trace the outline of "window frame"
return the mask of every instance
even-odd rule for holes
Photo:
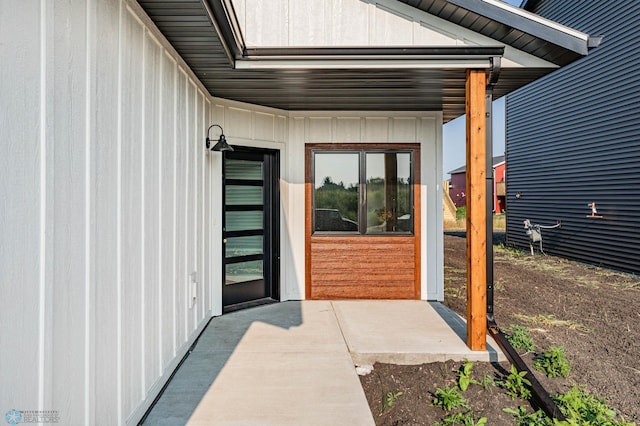
[[[337,144],[317,145],[309,147],[309,175],[311,186],[311,236],[347,236],[370,237],[399,237],[414,236],[416,228],[415,219],[416,152],[416,148],[399,144],[395,146],[375,144],[360,144],[356,145],[350,144],[342,146]],[[411,231],[367,232],[367,171],[366,166],[367,154],[386,154],[384,153],[409,154],[409,178],[411,227]],[[317,153],[331,153],[358,154],[359,173],[358,192],[358,231],[316,231],[316,185],[316,157]]]

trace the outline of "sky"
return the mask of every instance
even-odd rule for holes
[[[466,116],[463,115],[455,119],[444,125],[443,134],[443,179],[449,179],[449,172],[464,165],[466,161],[466,127],[465,122]],[[493,156],[503,155],[505,151],[505,118],[504,97],[493,102]]]
[[[465,116],[462,116],[444,125],[443,136],[443,179],[449,179],[450,176],[448,172],[464,165],[465,165],[466,159]],[[505,151],[505,120],[504,97],[494,101],[493,106],[493,156],[503,155]],[[502,0],[515,6],[519,6],[522,0]]]

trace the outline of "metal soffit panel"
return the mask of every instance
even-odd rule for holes
[[[411,54],[421,60],[433,58],[435,63],[444,58],[474,57],[488,62],[488,58],[502,52],[502,47],[465,47],[440,49],[402,48],[254,49],[250,51],[243,48],[222,0],[137,0],[144,10],[213,96],[287,110],[442,111],[445,123],[465,113],[465,70],[463,66],[411,67],[380,66],[379,58],[406,60]],[[506,44],[532,46],[538,41],[529,39],[523,33],[516,37],[502,25],[443,0],[400,0],[406,3],[484,34],[489,35]],[[551,69],[524,69],[503,69],[494,96],[500,97],[548,73]],[[252,68],[251,59],[275,58],[288,60],[302,56],[315,60],[335,59],[338,65],[330,69],[310,66]],[[569,49],[549,46],[546,56],[560,56],[568,60],[566,55],[583,56]],[[354,60],[365,63],[354,67]],[[543,47],[536,45],[539,52]]]

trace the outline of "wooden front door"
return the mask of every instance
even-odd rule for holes
[[[419,144],[307,144],[306,152],[306,298],[311,299],[420,299],[420,225]]]

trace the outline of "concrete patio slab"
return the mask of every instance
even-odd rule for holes
[[[466,323],[462,318],[441,304],[410,300],[396,301],[360,301],[338,301],[333,303],[337,318],[354,363],[358,365],[380,362],[409,365],[450,360],[493,361],[502,361],[506,359],[490,336],[487,336],[488,351],[471,351],[466,345]]]
[[[193,351],[179,369],[145,420],[148,425],[328,425],[342,424],[357,425],[373,425],[374,421],[354,367],[379,361],[403,364],[414,364],[451,359],[458,360],[504,360],[502,353],[492,348],[488,351],[478,352],[469,351],[464,342],[465,324],[463,319],[440,304],[421,301],[305,301],[279,303],[236,312],[213,319],[201,335]]]

